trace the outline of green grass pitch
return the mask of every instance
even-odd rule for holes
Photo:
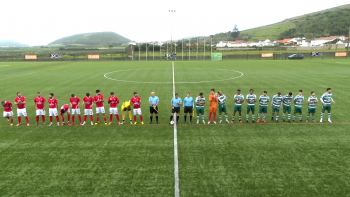
[[[31,126],[11,127],[4,118],[0,118],[0,196],[162,196],[174,196],[174,128],[168,125],[170,113],[170,103],[173,92],[172,61],[157,62],[5,62],[0,62],[0,100],[8,100],[13,103],[18,91],[27,98],[27,110]],[[332,124],[320,123],[321,103],[317,104],[316,123],[275,123],[271,121],[271,109],[269,108],[267,119],[268,123],[241,123],[214,125],[182,125],[177,126],[178,140],[180,196],[201,196],[346,196],[350,196],[350,134],[349,107],[350,61],[342,60],[329,60],[317,61],[305,60],[303,61],[224,61],[220,62],[190,61],[175,61],[175,83],[176,91],[182,99],[190,92],[194,98],[202,91],[208,99],[211,87],[221,91],[228,96],[227,106],[230,120],[233,112],[233,97],[237,88],[241,89],[243,95],[247,95],[251,87],[259,97],[265,89],[270,98],[280,90],[284,96],[291,90],[295,96],[301,88],[304,92],[304,97],[308,98],[311,91],[315,91],[318,98],[331,86],[336,105],[332,105]],[[145,125],[118,125],[114,116],[113,126],[58,126],[47,127],[50,117],[46,116],[46,125],[34,126],[35,120],[34,98],[39,90],[47,100],[49,93],[54,92],[60,107],[68,102],[72,92],[82,99],[87,91],[94,95],[96,89],[100,89],[106,98],[112,90],[122,102],[128,100],[133,96],[133,92],[137,91],[143,102],[142,109]],[[160,99],[159,112],[160,125],[149,125],[149,113],[148,98],[153,90]],[[304,102],[303,118],[305,122],[308,103]],[[204,117],[208,120],[208,104],[206,104]],[[16,109],[13,123],[17,124]],[[245,109],[241,118],[245,121]],[[179,122],[183,123],[182,113]]]

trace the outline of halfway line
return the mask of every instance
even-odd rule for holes
[[[175,185],[175,197],[180,197],[179,186],[179,176],[178,159],[178,152],[177,135],[177,123],[175,120],[174,127],[174,167]],[[172,61],[172,65],[173,79],[173,97],[175,97],[175,76],[174,65],[174,61]],[[175,111],[174,118],[176,121],[176,113]]]

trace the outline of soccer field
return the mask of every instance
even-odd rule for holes
[[[175,196],[174,143],[178,146],[179,191],[181,196],[312,196],[350,196],[350,112],[349,107],[350,61],[344,60],[302,61],[223,61],[219,62],[193,61],[174,61],[174,74],[172,61],[152,62],[0,62],[0,100],[14,101],[17,91],[27,98],[27,112],[31,126],[10,127],[6,119],[0,118],[0,196],[162,196]],[[333,97],[336,104],[332,106],[332,123],[328,123],[326,113],[323,124],[319,122],[321,111],[321,102],[317,103],[316,116],[316,123],[306,123],[307,101],[303,103],[303,122],[287,123],[281,121],[282,111],[279,124],[271,120],[271,107],[268,108],[267,123],[250,123],[245,123],[246,103],[243,104],[242,123],[209,125],[205,124],[184,125],[183,111],[181,110],[180,123],[177,127],[177,140],[174,140],[174,126],[168,125],[171,111],[171,100],[173,96],[173,85],[176,93],[183,99],[189,91],[194,99],[202,91],[207,99],[212,87],[227,94],[227,107],[230,121],[234,105],[233,97],[239,88],[245,97],[252,87],[258,97],[266,90],[271,99],[279,91],[284,95],[291,91],[295,97],[302,88],[306,100],[314,90],[319,100],[328,87],[332,88]],[[139,120],[137,125],[118,125],[114,116],[112,126],[106,125],[90,126],[89,117],[87,121],[89,126],[56,126],[48,127],[49,117],[46,113],[46,125],[35,126],[35,114],[34,99],[39,90],[46,99],[51,91],[58,100],[58,107],[69,103],[70,94],[74,94],[82,99],[88,91],[93,96],[98,88],[106,98],[112,90],[122,103],[130,99],[136,91],[142,100],[142,110],[145,124],[141,125]],[[159,110],[159,125],[149,123],[149,111],[148,98],[153,90],[160,99]],[[205,103],[205,120],[208,121],[209,103]],[[16,110],[14,106],[14,124],[17,124]],[[106,115],[109,120],[108,106],[105,102]],[[100,124],[104,120],[100,117]]]

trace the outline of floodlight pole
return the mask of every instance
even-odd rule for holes
[[[205,37],[204,39],[204,61],[205,59]]]
[[[349,46],[350,34],[350,26],[349,29],[349,34],[348,38],[347,42],[348,40],[347,45],[347,56],[349,56],[349,50],[350,44]]]
[[[211,39],[211,54],[212,52],[212,37]]]
[[[140,42],[139,44],[139,62],[140,60],[140,55],[141,49],[140,51],[141,47]]]
[[[197,51],[196,58],[198,61],[198,43],[199,45],[198,41],[198,37],[197,39]]]
[[[147,42],[146,45],[146,62],[148,59],[148,55]]]
[[[182,40],[182,61],[183,59],[183,38]]]
[[[190,52],[190,48],[191,44],[190,41],[190,37],[189,40],[189,61],[191,57]]]
[[[153,43],[153,62],[154,60],[154,41]]]

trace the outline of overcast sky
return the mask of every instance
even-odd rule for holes
[[[173,39],[179,39],[190,36],[206,36],[217,33],[231,31],[236,23],[240,31],[281,21],[288,18],[346,4],[350,0],[337,0],[336,2],[320,3],[324,1],[299,0],[288,1],[274,0],[251,0],[247,1],[227,0],[115,0],[32,0],[0,0],[0,40],[12,40],[31,45],[45,45],[59,38],[80,33],[112,31],[130,39],[141,42],[166,40],[170,39],[171,25],[173,29]],[[176,10],[176,13],[169,13],[169,10]]]

